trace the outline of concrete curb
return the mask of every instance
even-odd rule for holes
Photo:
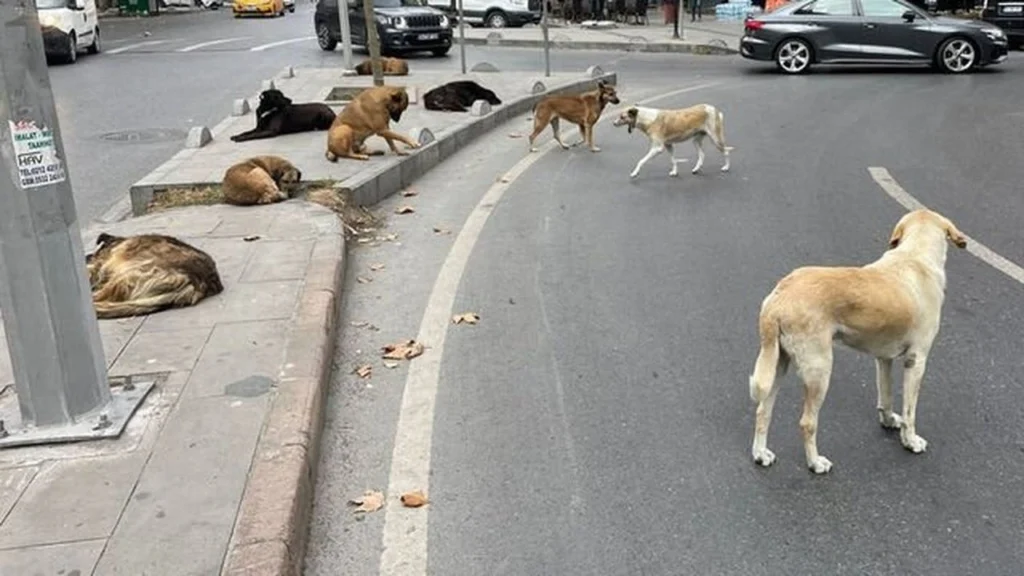
[[[640,52],[655,53],[688,53],[706,55],[733,55],[739,53],[738,49],[711,45],[685,42],[627,42],[605,41],[553,41],[548,44],[552,49]],[[543,40],[508,39],[465,38],[466,46],[513,47],[511,48],[543,48]],[[460,39],[456,38],[453,44],[458,45]]]
[[[277,390],[259,440],[222,570],[220,576],[301,576],[315,485],[322,429],[324,401],[329,384],[337,331],[337,316],[344,273],[345,241],[340,225],[335,235],[320,236],[314,247],[287,347]]]

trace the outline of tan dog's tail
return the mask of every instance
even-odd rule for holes
[[[195,289],[190,285],[186,285],[177,290],[166,292],[151,296],[125,301],[93,301],[98,319],[110,319],[149,314],[177,306],[194,304],[198,300]]]
[[[780,330],[778,321],[773,314],[762,314],[759,320],[760,349],[753,372],[749,380],[750,394],[753,401],[759,404],[767,397],[773,387],[776,377],[784,374],[788,365],[788,355],[782,350],[779,342]]]
[[[715,129],[717,140],[723,144],[723,151],[731,151],[735,148],[731,146],[725,146],[724,133],[724,116],[722,112],[716,109],[716,118],[717,120]]]

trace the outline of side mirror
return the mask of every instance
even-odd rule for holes
[[[909,23],[913,22],[916,18],[916,16],[915,12],[908,10],[909,11],[905,11],[902,15],[903,20],[904,20]]]

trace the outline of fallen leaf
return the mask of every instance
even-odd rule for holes
[[[449,235],[451,234],[451,230],[435,226],[434,228],[433,226],[433,231],[435,234],[442,235]]]
[[[418,195],[417,191],[411,188],[406,189],[402,191],[402,196],[406,197],[410,197]]]
[[[261,238],[261,236],[257,235],[251,235],[243,237],[243,241],[247,242],[251,242],[257,240]]]
[[[462,314],[454,315],[451,321],[455,324],[465,323],[468,324],[476,324],[480,319],[479,314],[471,312],[467,312]]]
[[[408,492],[401,495],[400,500],[404,506],[412,508],[417,508],[430,503],[421,490],[415,490],[417,491]]]
[[[384,353],[383,358],[387,359],[400,360],[406,359],[410,360],[423,354],[424,350],[423,345],[412,339],[392,344],[385,345],[382,349]]]
[[[398,367],[400,363],[394,362],[385,362],[383,363],[386,368],[393,369]]]
[[[361,276],[357,276],[357,282],[361,284],[372,282],[372,279],[370,278],[365,277]]]
[[[501,176],[503,177],[499,177],[498,182],[503,183],[509,183],[510,181],[507,177]]]
[[[367,513],[376,511],[383,507],[384,501],[384,496],[382,492],[370,490],[366,490],[361,498],[350,500],[348,504],[358,506],[354,512],[360,512]]]
[[[368,268],[372,271],[379,271],[384,269],[385,268],[385,264],[381,263],[377,263],[375,264],[371,264]]]
[[[365,327],[369,325],[369,323],[364,321],[352,321],[351,320],[350,325],[354,327]]]
[[[523,135],[519,133],[514,132],[508,134],[508,137],[514,139],[521,138]]]
[[[408,205],[404,205],[395,210],[395,214],[407,214],[415,212],[413,207]]]
[[[358,238],[357,241],[358,243],[365,244],[373,241],[373,239],[363,237],[365,238]]]
[[[397,240],[398,236],[399,235],[391,233],[385,236],[378,236],[375,240],[382,241],[393,241]]]
[[[354,373],[364,379],[370,377],[372,373],[372,365],[362,365],[355,369]]]

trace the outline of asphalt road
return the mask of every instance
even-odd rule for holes
[[[805,466],[798,426],[802,390],[792,373],[785,379],[768,442],[779,459],[767,470],[750,460],[754,408],[747,381],[757,354],[757,308],[776,281],[797,265],[860,265],[879,257],[903,208],[872,179],[868,167],[884,167],[912,196],[951,218],[968,234],[1019,265],[1024,263],[1019,185],[1024,109],[1014,95],[1024,89],[1024,59],[1016,52],[1005,66],[964,78],[915,71],[835,70],[789,79],[735,60],[655,60],[626,56],[613,66],[623,74],[625,102],[691,87],[653,103],[662,108],[710,101],[724,111],[733,170],[720,174],[721,156],[710,148],[702,175],[691,175],[692,146],[676,147],[689,162],[671,179],[667,155],[654,158],[634,182],[627,175],[648,147],[644,137],[602,124],[595,133],[602,152],[554,150],[498,185],[495,181],[526,156],[523,118],[449,160],[413,186],[418,196],[392,198],[381,207],[397,240],[352,248],[336,380],[331,390],[306,569],[307,576],[376,575],[381,560],[416,563],[425,545],[427,565],[395,574],[492,575],[589,575],[1016,574],[1024,563],[1024,432],[1022,286],[972,254],[950,247],[943,325],[930,356],[918,412],[918,432],[929,441],[927,453],[913,456],[876,422],[873,360],[839,347],[818,434],[819,449],[836,464],[828,476],[814,476]],[[368,489],[385,490],[426,489],[432,504],[417,510],[402,509],[393,490],[383,510],[359,517],[346,502]],[[422,330],[435,335],[423,357],[389,370],[378,357],[382,345],[414,337]],[[478,325],[451,325],[448,314],[480,313]],[[350,373],[363,363],[374,366],[369,380]],[[402,483],[429,470],[429,486]],[[392,214],[400,203],[416,206],[412,215]]]

